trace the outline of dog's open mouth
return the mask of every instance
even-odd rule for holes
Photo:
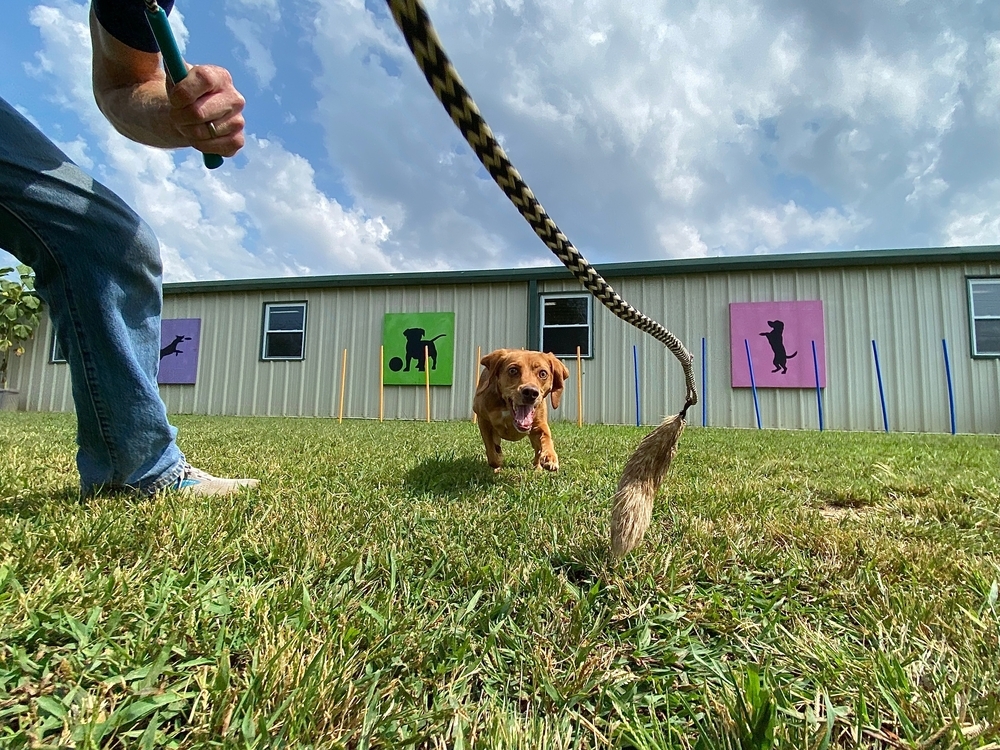
[[[529,432],[533,425],[535,406],[534,404],[524,405],[519,405],[512,402],[511,404],[514,427],[520,432]]]

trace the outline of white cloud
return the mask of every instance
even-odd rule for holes
[[[848,215],[846,208],[766,201],[759,160],[770,145],[761,135],[761,121],[779,114],[806,53],[793,30],[774,23],[752,2],[735,2],[719,8],[700,2],[687,12],[672,10],[669,16],[660,3],[531,2],[531,23],[490,4],[491,24],[468,24],[460,3],[441,1],[431,10],[440,35],[488,121],[508,141],[511,158],[558,223],[579,246],[596,250],[595,260],[610,260],[627,251],[631,257],[737,252],[747,249],[794,250],[852,242],[866,220]],[[458,212],[487,228],[500,245],[467,235],[460,242],[476,243],[474,257],[512,264],[538,241],[513,226],[518,220],[492,185],[482,188],[481,172],[438,107],[391,25],[355,3],[325,6],[314,45],[326,71],[320,81],[322,118],[334,156],[346,169],[354,191],[368,200],[409,206],[398,236],[424,249],[435,241],[438,214]],[[380,168],[369,168],[371,131],[357,127],[357,120],[380,123],[390,134],[380,138]],[[474,264],[452,239],[456,265]],[[374,59],[372,51],[393,61],[399,77]],[[431,153],[450,155],[432,161]]]
[[[168,16],[168,21],[178,47],[182,54],[186,51],[189,37],[189,31],[184,21],[184,16],[180,8],[174,8]]]
[[[976,104],[977,111],[981,116],[991,119],[996,119],[1000,114],[1000,33],[988,36],[984,41],[985,63],[983,67],[984,81],[980,95],[977,99]]]
[[[982,10],[960,5],[947,12],[926,0],[887,7],[872,2],[807,6],[790,0],[699,0],[667,8],[658,1],[534,0],[512,11],[496,2],[475,2],[474,10],[489,20],[468,16],[468,3],[440,0],[429,10],[446,47],[494,132],[502,133],[513,162],[573,242],[596,253],[594,260],[722,253],[940,244],[949,233],[951,207],[978,184],[959,163],[972,146],[960,144],[967,98],[993,114],[998,90],[979,73],[983,63],[1000,67],[1000,41],[983,33]],[[483,259],[514,262],[531,248],[532,237],[520,231],[496,189],[483,189],[482,173],[435,102],[391,23],[359,2],[324,5],[313,44],[324,70],[317,83],[328,145],[355,193],[376,204],[407,206],[397,237],[426,255],[439,241],[437,215],[458,212],[488,231],[478,236],[452,239],[454,262],[462,267]],[[357,120],[378,124],[377,146]],[[1000,168],[1000,150],[986,161]]]
[[[1000,180],[993,180],[983,187],[978,195],[963,196],[950,211],[946,223],[943,244],[950,246],[959,245],[991,245],[1000,244]]]
[[[94,162],[88,153],[88,144],[83,138],[78,137],[69,142],[53,141],[72,161],[84,169],[89,170],[94,167]]]
[[[668,255],[678,257],[707,257],[710,253],[710,248],[701,236],[697,228],[680,220],[673,220],[662,224],[658,227],[659,243]]]
[[[712,233],[714,241],[710,245],[731,252],[771,252],[789,245],[828,247],[832,245],[840,245],[852,238],[865,226],[865,221],[830,208],[817,212],[807,211],[792,200],[783,205],[772,207],[748,206],[723,216],[716,232]]]
[[[65,108],[76,109],[79,103],[93,99],[90,76],[91,58],[90,36],[87,24],[87,6],[70,5],[58,8],[44,5],[34,7],[29,16],[30,22],[39,29],[43,40],[43,49],[36,54],[36,64],[26,63],[25,68],[30,75],[38,79],[58,78],[59,84],[54,90],[53,99]]]
[[[246,57],[245,62],[254,74],[260,87],[265,88],[269,86],[276,73],[276,68],[271,53],[261,38],[261,32],[258,26],[248,19],[242,18],[227,18],[226,25],[244,48]]]
[[[393,270],[394,266],[379,247],[391,234],[383,218],[369,218],[359,210],[346,210],[315,187],[313,168],[301,157],[289,153],[275,143],[256,139],[248,148],[248,163],[239,179],[247,184],[242,191],[247,215],[252,217],[264,248],[276,258],[281,257],[287,265],[296,264],[299,273],[322,273],[333,267],[345,272],[384,272]]]

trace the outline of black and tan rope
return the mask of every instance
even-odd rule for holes
[[[682,364],[686,383],[686,401],[681,413],[682,418],[689,407],[697,402],[697,393],[691,355],[679,339],[663,326],[622,299],[581,254],[551,219],[512,164],[487,124],[444,50],[426,11],[419,0],[386,0],[392,14],[427,81],[451,118],[488,172],[540,238],[582,284],[599,300],[618,317],[652,336],[666,346]]]

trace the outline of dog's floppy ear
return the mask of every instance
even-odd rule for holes
[[[498,370],[509,350],[505,349],[497,349],[483,357],[480,361],[480,364],[487,369],[480,377],[479,385],[477,392],[485,390],[491,387],[495,388],[498,378]]]
[[[552,372],[552,389],[549,394],[553,409],[558,409],[563,394],[565,381],[569,376],[569,370],[555,355],[550,353],[548,356]]]
[[[508,352],[508,349],[497,349],[483,357],[480,362],[481,365],[492,371],[498,368],[499,365]]]

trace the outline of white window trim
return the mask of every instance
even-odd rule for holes
[[[570,328],[580,328],[584,326],[577,324],[561,324],[545,325],[545,305],[547,300],[573,298],[583,298],[587,300],[587,333],[588,353],[581,355],[583,359],[592,359],[594,355],[594,336],[593,329],[594,325],[593,296],[587,292],[564,292],[560,293],[545,293],[539,295],[539,345],[544,349],[545,329]],[[575,353],[555,355],[560,358],[567,359],[575,358]]]
[[[967,293],[969,309],[970,337],[972,357],[995,358],[1000,357],[1000,352],[982,352],[978,351],[975,327],[976,320],[999,320],[1000,316],[994,315],[975,315],[973,288],[976,284],[995,286],[1000,290],[1000,277],[982,277],[978,278],[967,278]]]
[[[264,311],[262,325],[261,348],[260,353],[261,361],[300,361],[305,359],[305,335],[307,323],[307,303],[303,301],[291,301],[287,302],[273,301],[264,303]],[[301,333],[303,337],[300,356],[286,357],[267,356],[267,337],[269,333]],[[302,329],[289,329],[269,330],[270,310],[277,307],[302,307]]]
[[[67,358],[57,358],[57,352],[58,342],[54,327],[52,329],[51,336],[49,358],[49,364],[62,364],[67,363]]]

